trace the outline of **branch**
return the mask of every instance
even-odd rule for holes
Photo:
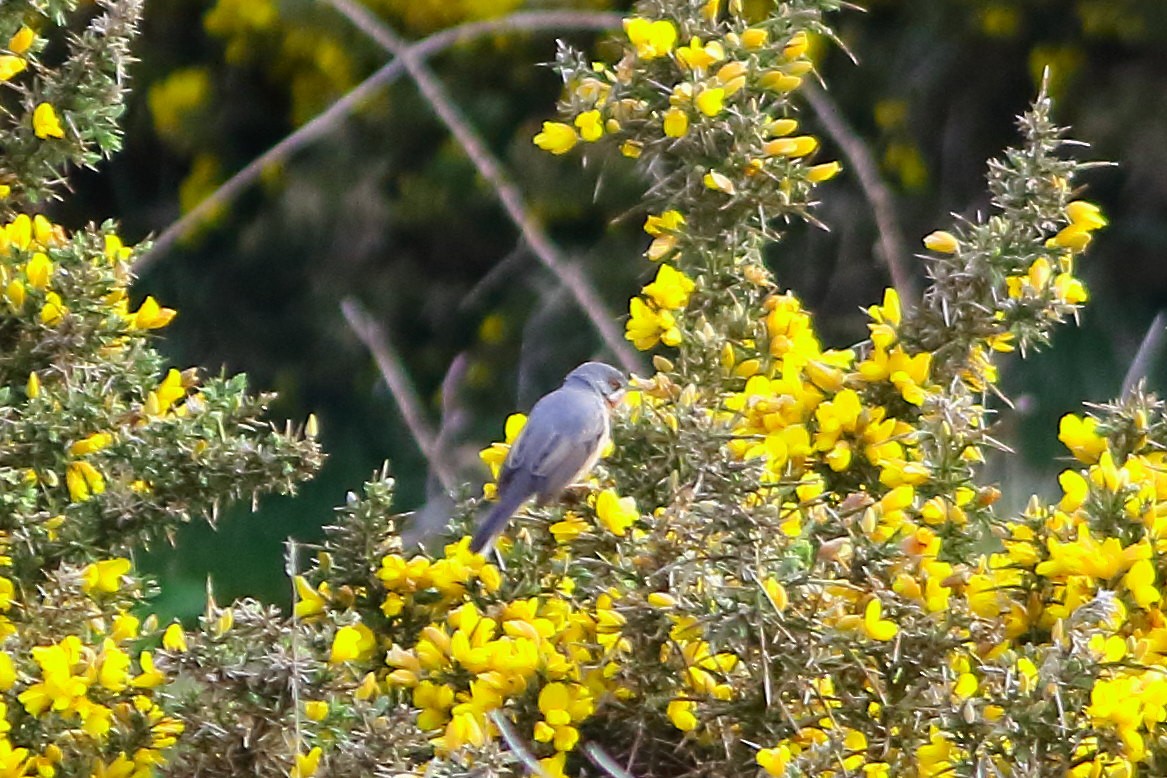
[[[577,267],[568,263],[559,249],[538,225],[525,205],[522,195],[499,161],[472,127],[425,63],[398,34],[353,0],[324,0],[403,64],[420,91],[474,164],[478,172],[491,186],[509,216],[541,263],[567,288],[613,354],[628,372],[635,372],[641,363],[615,324],[615,320],[587,279]]]
[[[190,211],[169,226],[154,240],[150,249],[135,261],[134,271],[139,276],[172,249],[175,243],[218,210],[231,202],[255,183],[269,166],[278,165],[309,145],[325,136],[379,90],[389,85],[406,72],[404,60],[395,59],[378,70],[314,118],[294,131],[236,173]],[[606,30],[619,26],[620,14],[591,12],[527,12],[496,19],[468,23],[443,30],[413,44],[407,49],[420,61],[462,42],[507,32],[575,29]]]
[[[827,133],[840,148],[848,162],[855,170],[860,185],[872,209],[879,236],[879,251],[887,266],[894,286],[905,308],[914,306],[918,294],[912,274],[903,261],[909,254],[895,215],[894,196],[879,175],[876,162],[864,141],[847,123],[836,105],[826,91],[808,82],[801,91],[821,122]]]
[[[1124,378],[1120,396],[1125,397],[1129,395],[1139,381],[1146,379],[1167,335],[1167,313],[1160,311],[1155,317],[1141,342]]]
[[[428,463],[431,471],[448,492],[457,488],[457,479],[449,470],[442,457],[438,439],[426,418],[419,398],[396,352],[393,348],[383,329],[353,297],[346,297],[340,304],[341,310],[352,331],[372,354],[387,385],[399,408],[406,425]]]

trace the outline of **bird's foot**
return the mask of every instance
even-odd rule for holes
[[[578,484],[572,484],[564,488],[558,501],[570,507],[575,507],[585,503],[587,498],[593,492],[593,486],[586,484],[580,483]]]

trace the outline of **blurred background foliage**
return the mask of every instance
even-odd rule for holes
[[[578,362],[603,353],[600,342],[558,283],[527,250],[493,194],[405,76],[290,160],[265,170],[257,184],[157,258],[137,285],[180,312],[163,346],[177,364],[248,372],[254,385],[281,393],[274,415],[298,419],[315,410],[329,461],[320,477],[294,499],[271,498],[253,517],[238,509],[213,532],[202,526],[186,527],[177,550],[158,548],[145,563],[163,578],[163,611],[187,614],[201,610],[208,573],[221,600],[245,594],[286,602],[283,538],[313,541],[337,504],[387,457],[399,479],[402,510],[425,500],[425,465],[369,355],[344,322],[338,303],[352,295],[381,321],[436,424],[443,377],[458,354],[466,355],[455,401],[466,423],[451,432],[450,460],[468,480],[481,480],[474,451],[500,434],[505,413],[524,408]],[[865,13],[848,12],[833,20],[847,51],[820,40],[815,60],[840,113],[871,151],[894,195],[900,228],[911,250],[952,211],[969,215],[984,205],[984,162],[1014,138],[1014,119],[1034,94],[1043,67],[1052,67],[1056,118],[1092,144],[1094,157],[1122,163],[1091,175],[1089,199],[1101,203],[1112,224],[1096,241],[1082,268],[1093,297],[1080,328],[1060,329],[1052,348],[1026,361],[1008,362],[1004,384],[1017,408],[1001,406],[1001,438],[1024,455],[989,473],[1016,507],[1033,491],[1050,492],[1064,454],[1056,440],[1057,418],[1085,401],[1113,398],[1153,317],[1167,301],[1167,100],[1163,99],[1167,5],[1150,0],[869,0]],[[127,240],[157,235],[242,167],[337,100],[390,58],[327,3],[314,0],[169,0],[148,4],[127,118],[125,150],[110,163],[74,178],[76,195],[51,210],[69,228],[99,216],[120,219]],[[628,164],[551,157],[531,145],[542,119],[551,118],[560,85],[549,67],[557,36],[593,52],[603,38],[566,32],[497,34],[461,43],[430,61],[439,78],[521,187],[533,215],[593,281],[615,316],[622,314],[643,270],[642,185]],[[877,301],[890,278],[874,249],[878,236],[869,205],[851,169],[824,187],[819,217],[831,230],[796,225],[769,256],[780,279],[814,311],[827,346],[845,346],[867,336],[861,307]],[[536,9],[624,10],[628,4],[598,0],[365,0],[363,4],[403,36],[416,40],[452,25]],[[823,159],[841,158],[809,108],[803,122],[827,144]],[[1150,387],[1161,389],[1167,370],[1162,356],[1150,365]]]

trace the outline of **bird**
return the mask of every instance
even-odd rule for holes
[[[524,426],[502,465],[497,484],[498,500],[478,527],[471,541],[470,551],[480,553],[503,528],[509,518],[533,495],[539,507],[548,504],[566,488],[591,470],[609,439],[611,410],[620,403],[627,387],[626,377],[619,369],[605,363],[592,361],[583,363],[568,374],[559,388],[545,395],[535,403]]]

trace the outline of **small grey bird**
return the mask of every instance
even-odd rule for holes
[[[478,527],[469,548],[478,553],[489,544],[519,507],[534,495],[539,506],[547,505],[568,486],[591,470],[610,436],[610,412],[621,400],[627,385],[626,376],[617,369],[602,362],[587,362],[572,370],[559,388],[542,397],[532,408],[526,423],[504,461],[498,480],[498,501]]]

